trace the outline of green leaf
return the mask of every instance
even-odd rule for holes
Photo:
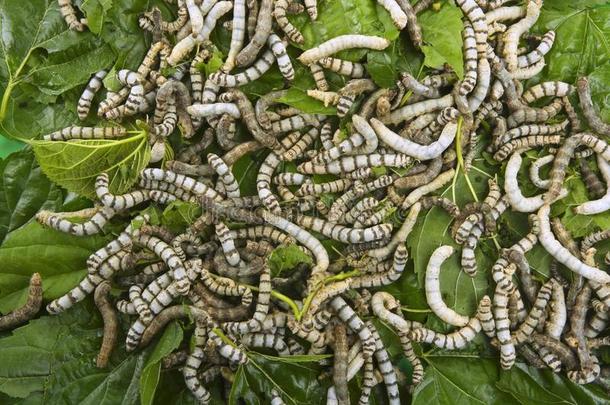
[[[274,249],[269,257],[268,262],[272,272],[272,274],[277,275],[288,269],[292,269],[298,264],[302,263],[313,264],[313,259],[299,248],[297,245],[292,244],[287,246],[280,246]]]
[[[85,263],[88,256],[108,242],[108,238],[100,236],[77,237],[44,227],[33,221],[19,229],[10,233],[0,248],[0,261],[2,268],[0,275],[0,312],[5,313],[26,302],[29,277],[35,272],[41,273],[43,289],[45,299],[50,300],[62,295],[75,286],[86,274]]]
[[[423,381],[416,387],[413,396],[412,405],[435,404],[470,405],[476,404],[485,405],[515,404],[515,398],[495,388],[493,383],[499,379],[499,368],[497,359],[486,359],[476,355],[461,354],[453,355],[442,355],[426,356],[425,359],[428,364]]]
[[[24,143],[20,142],[21,141],[14,140],[5,136],[0,133],[0,158],[4,158],[11,154],[11,153],[16,152],[24,148]]]
[[[326,391],[317,379],[320,371],[318,366],[314,364],[278,362],[256,353],[250,352],[248,356],[249,360],[244,366],[240,366],[241,371],[237,371],[228,404],[236,404],[240,397],[250,404],[269,403],[269,394],[273,388],[281,395],[286,404],[301,404],[324,403]]]
[[[417,76],[422,64],[422,58],[420,53],[416,51],[410,43],[407,43],[400,37],[391,44],[389,48],[383,51],[369,51],[367,54],[367,70],[376,84],[382,87],[389,88],[394,86],[398,77],[400,72],[407,72],[414,76]]]
[[[28,149],[12,154],[0,163],[0,172],[2,176],[0,180],[0,245],[8,233],[25,224],[40,209],[56,210],[61,207],[63,199],[62,191],[51,183],[42,173],[35,160],[32,151]]]
[[[161,224],[169,228],[173,232],[180,232],[197,219],[201,214],[201,208],[195,204],[176,200],[167,205],[161,216]]]
[[[137,179],[141,171],[147,166],[150,159],[150,149],[145,132],[128,138],[117,140],[83,140],[66,142],[62,141],[30,141],[37,159],[44,173],[52,180],[68,190],[78,194],[91,197],[95,196],[94,184],[97,176],[102,173],[107,173],[110,178],[110,189],[119,194],[127,192]]]
[[[117,348],[107,369],[98,369],[93,360],[97,355],[101,338],[101,322],[93,307],[80,304],[57,316],[46,316],[29,322],[29,324],[17,329],[11,335],[0,338],[0,356],[3,360],[0,364],[0,391],[14,397],[25,398],[31,396],[40,398],[40,403],[119,404],[137,404],[137,384],[143,366],[146,353],[126,355],[122,348]]]
[[[499,390],[511,395],[521,404],[530,405],[558,403],[579,405],[588,404],[606,404],[610,398],[601,387],[593,384],[583,385],[576,384],[561,374],[557,374],[547,369],[537,369],[518,362],[510,371],[501,373],[499,379],[495,384]]]
[[[332,115],[336,115],[336,108],[333,106],[325,106],[322,102],[307,95],[306,91],[292,87],[287,92],[285,96],[278,99],[278,102],[280,102],[299,109],[306,113],[315,114]]]
[[[457,247],[450,234],[452,218],[440,208],[434,207],[424,214],[420,214],[416,224],[407,241],[410,255],[414,258],[414,271],[418,278],[419,287],[424,288],[424,278],[428,261],[434,250],[442,245],[452,245],[455,249],[453,254],[444,264],[441,271],[440,281],[441,291],[447,305],[460,313],[467,315],[474,313],[479,301],[487,291],[488,285],[488,277],[485,270],[491,267],[496,252],[491,256],[482,251],[481,247],[486,243],[481,240],[476,251],[478,270],[474,278],[469,277],[462,269],[460,264],[461,248]],[[459,174],[454,188],[450,184],[441,195],[456,201],[460,207],[472,199],[463,174]],[[475,191],[480,199],[487,194],[487,177],[471,171],[470,176]]]
[[[183,333],[182,329],[177,322],[172,322],[166,328],[162,336],[156,345],[150,356],[147,360],[140,378],[140,389],[141,405],[147,405],[152,404],[159,380],[161,367],[161,360],[166,356],[173,352],[180,344],[183,338]]]
[[[330,1],[318,2],[318,17],[313,23],[305,13],[289,18],[304,36],[304,45],[296,45],[305,49],[312,48],[334,37],[349,34],[360,34],[381,36],[394,41],[398,36],[398,30],[391,24],[387,11],[370,0],[336,0]],[[355,61],[360,59],[368,52],[365,50],[349,50],[338,53],[337,57]]]
[[[454,70],[460,79],[463,77],[463,73],[462,39],[461,32],[463,28],[461,11],[457,6],[444,2],[439,12],[429,8],[418,16],[418,21],[422,28],[422,33],[424,44],[421,49],[425,56],[424,65],[434,68],[440,68],[444,63],[448,63]]]
[[[85,14],[87,18],[87,24],[90,31],[96,34],[100,33],[106,14],[112,6],[113,0],[85,0],[81,6],[81,8]]]
[[[572,84],[578,76],[586,75],[607,65],[607,61],[610,54],[610,27],[607,23],[610,18],[610,7],[605,0],[593,0],[574,2],[563,0],[559,1],[545,2],[539,19],[533,30],[540,33],[555,29],[556,39],[552,49],[545,58],[547,66],[539,76],[547,80],[562,80]]]

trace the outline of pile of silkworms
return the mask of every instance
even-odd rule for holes
[[[118,237],[88,257],[88,274],[73,290],[47,304],[48,313],[59,314],[92,293],[104,319],[104,337],[97,365],[105,366],[117,336],[117,310],[133,319],[125,343],[128,351],[147,346],[172,319],[194,318],[193,342],[164,359],[164,367],[181,367],[186,385],[202,404],[211,400],[206,385],[221,374],[224,379],[248,360],[247,348],[265,348],[283,356],[332,353],[332,358],[321,362],[329,367],[328,404],[350,404],[348,382],[362,372],[361,404],[368,403],[373,386],[383,383],[390,404],[400,404],[399,381],[413,388],[424,378],[424,368],[413,347],[413,341],[447,350],[462,350],[482,331],[499,352],[501,368],[510,370],[519,355],[527,364],[563,372],[576,384],[601,383],[602,368],[595,350],[610,343],[609,337],[600,337],[610,318],[610,276],[598,267],[595,244],[610,238],[610,230],[602,230],[575,241],[558,218],[550,218],[551,205],[570,194],[563,186],[570,161],[586,183],[590,200],[575,207],[576,214],[591,215],[610,209],[610,148],[600,135],[610,135],[610,125],[601,121],[593,105],[586,77],[574,84],[549,80],[525,89],[524,81],[540,73],[556,36],[552,31],[540,36],[527,33],[539,17],[542,0],[530,0],[519,6],[504,6],[502,0],[455,0],[463,12],[464,77],[461,81],[451,69],[430,70],[420,80],[404,71],[393,88],[379,88],[368,75],[366,63],[338,59],[336,53],[351,48],[383,50],[391,44],[386,38],[342,34],[301,53],[297,61],[310,69],[317,85],[306,94],[336,108],[347,132],[340,130],[336,117],[305,113],[280,101],[287,91],[279,88],[252,101],[238,88],[260,77],[276,63],[289,88],[296,62],[285,52],[289,42],[303,43],[303,36],[286,15],[306,12],[313,21],[317,16],[317,0],[233,0],[177,0],[177,19],[165,22],[156,8],[140,17],[140,27],[152,33],[153,43],[137,71],[119,70],[115,76],[124,87],[116,92],[107,91],[97,110],[98,117],[116,122],[149,114],[148,131],[152,151],[151,166],[143,170],[132,192],[114,195],[107,174],[96,177],[96,207],[75,213],[38,212],[39,223],[75,235],[96,235],[117,214],[139,215]],[[419,216],[437,206],[454,219],[449,231],[456,244],[439,246],[428,259],[424,291],[431,312],[456,330],[443,334],[404,317],[398,299],[376,288],[397,282],[409,261],[406,241]],[[469,277],[485,271],[495,283],[492,294],[482,297],[474,314],[460,314],[446,304],[440,291],[442,264],[453,254],[459,255],[462,269]],[[485,147],[505,167],[502,181],[490,180],[486,198],[461,207],[439,194],[461,170],[468,170]],[[494,235],[502,215],[508,211],[530,213],[530,232],[513,245],[501,249],[491,269],[477,267],[476,253],[480,238]],[[135,211],[151,203],[163,206],[178,199],[201,206],[202,214],[178,236]],[[431,1],[377,0],[417,48],[423,43],[417,16]],[[80,142],[84,139],[111,139],[128,136],[126,128],[116,124],[96,127],[70,127],[45,136],[50,141]],[[241,156],[265,149],[256,180],[257,195],[243,195],[231,168]],[[289,273],[273,277],[267,259],[278,246],[294,245],[311,257],[313,265],[301,264]],[[220,70],[206,77],[200,67],[213,53],[209,35],[219,23],[231,30],[231,46]],[[394,366],[372,320],[381,320],[395,332],[414,371],[409,379]],[[535,279],[525,256],[538,242],[553,259],[548,280]],[[540,152],[527,171],[539,195],[524,197],[518,181],[524,151]],[[78,104],[79,118],[86,119],[106,72],[94,74]],[[162,162],[166,138],[178,128],[186,143],[173,160]],[[68,0],[60,0],[61,10],[71,28],[83,28]],[[332,260],[323,239],[344,243],[342,257]],[[324,74],[331,71],[345,78],[345,86],[333,90]],[[253,139],[238,141],[236,126],[243,125]],[[274,404],[283,403],[281,392],[273,391],[268,399]],[[122,296],[108,296],[111,285],[123,288]],[[206,153],[211,144],[224,151],[220,154]],[[580,122],[575,99],[587,122]],[[381,175],[374,167],[392,168]],[[87,220],[71,222],[78,215]]]

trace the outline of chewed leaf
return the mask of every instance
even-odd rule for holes
[[[311,257],[302,251],[297,245],[292,244],[287,246],[281,246],[275,249],[271,254],[268,261],[272,271],[275,275],[285,270],[294,268],[298,263],[306,263],[310,264],[313,262]]]
[[[306,92],[295,88],[290,88],[285,96],[277,100],[278,101],[293,107],[297,108],[306,113],[315,114],[320,114],[329,115],[336,114],[336,108],[332,106],[325,106],[322,102],[307,95]]]
[[[463,64],[462,45],[463,43],[461,33],[463,26],[462,19],[462,13],[459,8],[454,5],[444,3],[440,11],[427,10],[417,17],[422,28],[423,40],[426,45],[421,48],[425,55],[424,64],[429,67],[436,68],[442,67],[443,63],[448,63],[455,71],[459,78],[463,78]]]
[[[44,173],[53,181],[71,191],[81,195],[91,197],[95,196],[94,183],[97,176],[102,173],[107,173],[110,178],[110,189],[117,194],[125,193],[135,182],[139,174],[147,165],[150,159],[150,149],[145,132],[128,138],[119,140],[82,140],[66,142],[62,141],[49,141],[33,140],[29,142],[32,146],[37,159]]]

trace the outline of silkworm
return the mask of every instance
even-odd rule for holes
[[[454,169],[450,169],[440,174],[433,180],[427,184],[421,186],[415,189],[407,195],[400,206],[401,209],[406,209],[410,207],[417,201],[422,197],[430,193],[439,189],[448,183],[453,177],[455,173]]]
[[[95,73],[88,83],[84,91],[78,101],[77,106],[77,113],[80,120],[85,120],[89,112],[91,105],[93,99],[95,95],[103,85],[102,80],[106,77],[107,71],[105,70],[100,70],[99,72]]]
[[[581,173],[582,178],[585,183],[588,193],[591,197],[600,199],[606,193],[606,188],[595,172],[591,169],[585,159],[579,159],[579,166]]]
[[[521,149],[530,149],[539,146],[543,146],[551,144],[561,144],[561,135],[531,135],[514,139],[504,144],[494,155],[494,160],[501,161],[503,160],[516,150]]]
[[[421,327],[412,330],[408,332],[408,337],[412,340],[417,342],[430,343],[442,349],[454,350],[464,348],[468,343],[474,339],[481,329],[481,323],[477,317],[472,317],[465,326],[450,334],[445,334],[439,333],[427,328]]]
[[[376,50],[383,50],[391,44],[387,39],[374,36],[358,35],[342,35],[333,38],[317,46],[302,53],[298,58],[301,63],[308,65],[321,59],[339,52],[346,49],[357,48],[364,48]]]
[[[488,28],[486,17],[482,10],[474,0],[458,0],[456,2],[472,25],[476,41],[477,50],[480,56],[485,56],[487,46]]]
[[[501,356],[501,367],[504,369],[509,369],[513,366],[516,356],[515,348],[510,331],[510,323],[508,315],[508,310],[509,292],[503,288],[500,284],[497,283],[493,298],[493,310],[496,329],[496,335],[500,344]],[[514,265],[508,267],[508,275],[514,270]]]
[[[218,193],[208,186],[189,177],[166,170],[151,168],[142,171],[141,176],[143,181],[140,183],[144,188],[147,180],[167,183],[175,186],[183,190],[196,195],[204,195],[217,201],[221,201],[222,197]]]
[[[341,179],[329,182],[317,184],[311,183],[306,183],[302,185],[299,189],[296,194],[297,196],[316,195],[327,193],[335,193],[339,192],[344,191],[352,185],[352,181],[348,179]]]
[[[405,167],[411,162],[411,158],[403,154],[381,154],[376,153],[367,155],[357,155],[342,157],[334,161],[321,165],[317,165],[312,162],[307,162],[303,163],[297,167],[298,171],[305,174],[338,174],[346,172],[352,172],[358,169],[365,168],[370,168],[380,166]]]
[[[124,128],[119,126],[103,127],[89,127],[71,126],[63,129],[43,136],[42,140],[51,141],[66,141],[74,139],[111,139],[121,137],[127,135],[127,130]]]
[[[361,78],[365,75],[365,70],[363,64],[357,62],[353,62],[341,59],[330,57],[324,57],[317,61],[317,64],[323,68],[328,69],[338,74],[350,77],[354,79]]]
[[[27,299],[24,305],[0,317],[0,330],[4,330],[11,329],[18,325],[26,322],[35,316],[38,312],[42,304],[43,294],[41,277],[39,273],[34,273],[30,278]]]
[[[211,104],[194,104],[188,107],[187,108],[188,113],[194,116],[199,117],[206,117],[216,115],[228,114],[235,118],[241,118],[241,114],[236,104],[230,103],[213,103]]]
[[[109,279],[117,272],[124,268],[128,264],[123,261],[128,252],[121,250],[110,254],[107,258],[103,259],[103,262],[95,267],[88,265],[88,274],[73,288],[67,293],[57,298],[49,303],[46,308],[50,314],[57,314],[70,308],[75,304],[81,301],[94,291],[97,286],[105,280]]]
[[[299,114],[283,119],[273,122],[271,128],[271,133],[277,134],[299,130],[307,126],[319,126],[319,122],[315,116],[308,114]],[[316,128],[314,128],[316,136],[317,137],[318,132]],[[293,145],[293,149],[296,144]]]
[[[540,231],[539,238],[540,242],[550,255],[554,257],[558,261],[576,273],[586,278],[599,283],[605,283],[610,282],[610,276],[596,268],[587,265],[575,257],[564,247],[556,240],[550,228],[549,216],[550,206],[546,203],[538,210],[538,218],[540,222]]]
[[[399,279],[403,272],[408,258],[408,252],[406,248],[403,244],[399,244],[394,253],[392,264],[388,270],[380,274],[364,275],[356,277],[352,279],[352,288],[356,289],[373,287],[387,285]]]
[[[269,50],[264,52],[258,60],[254,62],[254,64],[247,69],[239,73],[233,75],[220,71],[214,73],[210,75],[209,80],[215,84],[224,87],[239,87],[258,79],[266,72],[268,71],[276,60],[273,51]],[[288,70],[289,66],[283,65],[284,69]]]
[[[70,30],[77,31],[83,31],[86,26],[86,19],[78,19],[77,15],[71,0],[58,0],[58,4],[60,9],[60,12],[67,25]]]
[[[475,87],[477,80],[477,74],[478,59],[477,44],[475,36],[475,32],[471,24],[466,24],[462,32],[464,61],[464,78],[461,83],[458,91],[460,95],[465,95],[471,92]]]
[[[547,304],[551,298],[553,289],[554,288],[553,283],[556,282],[552,279],[543,285],[538,292],[537,297],[526,319],[521,324],[517,330],[512,334],[512,338],[515,344],[519,345],[527,340],[535,330],[538,325]]]
[[[396,0],[377,0],[377,3],[387,10],[390,15],[390,17],[395,26],[400,30],[404,29],[407,25],[407,16],[399,5]]]
[[[588,78],[582,77],[577,80],[576,86],[582,111],[589,125],[593,131],[601,135],[610,135],[610,124],[603,122],[596,111],[592,102]]]
[[[524,92],[521,97],[523,101],[529,104],[541,98],[550,96],[559,97],[564,97],[569,95],[573,91],[573,87],[569,84],[564,82],[558,81],[547,81],[531,87]]]
[[[608,186],[606,191],[603,196],[595,200],[588,201],[574,208],[575,213],[585,215],[591,215],[607,211],[610,207],[610,186]],[[597,155],[597,159],[598,167],[607,184],[610,185],[610,164],[603,158],[599,155]]]
[[[517,51],[519,39],[522,34],[530,29],[538,19],[542,5],[542,1],[538,0],[529,0],[526,9],[526,16],[514,24],[512,24],[502,37],[503,44],[503,56],[507,63],[508,70],[512,72],[516,70],[518,66],[518,57]]]
[[[108,207],[102,207],[90,218],[86,222],[80,223],[75,223],[48,211],[39,211],[36,215],[36,220],[40,223],[47,226],[62,232],[72,234],[70,235],[83,236],[92,235],[100,233],[107,222],[116,214],[116,210]]]
[[[281,30],[285,33],[289,40],[298,44],[304,43],[304,38],[300,31],[288,20],[286,16],[289,5],[288,0],[277,0],[274,5],[273,16]]]
[[[297,215],[294,221],[300,225],[313,230],[333,239],[346,243],[360,243],[387,238],[391,233],[392,228],[391,224],[386,224],[376,225],[368,228],[356,229],[350,229],[340,225],[317,218],[303,215]]]
[[[102,342],[99,353],[96,359],[96,364],[98,368],[104,368],[107,366],[109,358],[115,346],[118,335],[118,317],[107,296],[111,288],[110,282],[106,281],[96,287],[94,297],[95,303],[102,316],[104,325]]]
[[[253,61],[260,50],[265,44],[271,31],[272,26],[273,0],[262,0],[260,6],[255,32],[251,39],[249,44],[244,47],[239,53],[236,58],[237,65],[243,67],[250,65]]]
[[[286,52],[286,48],[287,44],[282,41],[277,35],[272,33],[269,36],[267,41],[268,45],[271,50],[277,61],[278,67],[281,73],[285,80],[289,81],[293,80],[295,76],[295,72],[289,57]]]
[[[430,258],[426,271],[425,284],[426,300],[432,311],[441,319],[445,322],[460,327],[465,326],[469,321],[469,317],[462,315],[447,307],[442,298],[440,291],[439,277],[440,273],[440,267],[445,260],[450,257],[454,249],[450,246],[441,246],[434,251]]]

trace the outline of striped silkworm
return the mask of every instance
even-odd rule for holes
[[[555,116],[560,111],[563,106],[562,98],[556,98],[549,104],[539,108],[526,107],[514,111],[507,119],[507,124],[509,128],[513,128],[523,123],[538,122],[544,122]]]
[[[357,334],[360,339],[362,344],[363,356],[365,359],[371,357],[376,351],[376,342],[371,331],[362,320],[343,298],[339,297],[335,297],[330,301],[330,305],[336,312],[338,318],[345,323],[350,330]]]
[[[116,214],[116,210],[108,207],[102,207],[95,212],[86,222],[76,223],[66,219],[62,216],[48,211],[39,211],[36,215],[36,220],[40,223],[56,230],[73,235],[80,236],[94,235],[100,233],[107,222]]]
[[[610,124],[603,122],[596,111],[592,101],[588,78],[582,77],[577,80],[576,86],[582,111],[589,125],[593,131],[601,135],[610,135]]]
[[[501,360],[501,365],[502,369],[511,369],[516,359],[516,353],[515,348],[510,331],[510,324],[508,306],[510,292],[503,288],[501,284],[497,284],[495,290],[493,298],[493,312],[496,329],[496,336],[500,344]],[[507,266],[507,272],[509,276],[516,269],[514,264]]]
[[[515,344],[519,345],[527,340],[536,329],[540,321],[548,302],[551,298],[555,280],[551,279],[550,281],[542,285],[538,292],[536,299],[532,304],[532,308],[528,314],[527,318],[523,321],[516,331],[512,334],[512,338]]]
[[[241,72],[234,75],[220,71],[213,73],[209,76],[209,80],[218,86],[227,87],[239,87],[258,79],[271,68],[276,59],[271,49],[263,53],[259,59],[255,61],[253,65]],[[283,60],[283,66],[287,71],[289,68],[286,64],[285,60]]]
[[[523,101],[529,104],[544,97],[552,96],[557,97],[563,97],[567,96],[573,92],[573,86],[567,83],[559,81],[547,81],[549,82],[544,82],[537,85],[533,86],[525,91],[524,92],[521,97]]]
[[[387,39],[374,36],[358,35],[342,35],[333,38],[317,46],[302,53],[298,58],[301,63],[308,65],[321,59],[332,55],[346,49],[357,48],[364,48],[376,50],[383,50],[391,44]]]
[[[114,210],[122,210],[131,208],[147,200],[148,200],[148,192],[141,190],[137,190],[121,195],[112,194],[109,190],[109,177],[106,173],[102,173],[96,178],[95,187],[96,194],[98,198],[104,206]]]
[[[408,332],[408,337],[412,340],[418,342],[430,343],[442,349],[454,350],[464,348],[468,343],[474,339],[481,329],[481,323],[477,317],[472,317],[463,327],[452,333],[446,334],[439,333],[427,328],[421,327],[416,328]],[[490,297],[484,296],[479,306],[484,305],[489,306]]]
[[[517,50],[520,37],[533,26],[538,19],[542,5],[542,0],[529,0],[527,4],[525,17],[520,20],[516,23],[511,25],[502,37],[503,49],[502,55],[507,62],[507,67],[510,72],[515,71],[518,67],[518,55]]]
[[[51,141],[66,141],[76,139],[111,139],[121,137],[127,135],[127,130],[124,128],[119,126],[101,127],[89,127],[71,126],[63,129],[43,136],[42,140]]]
[[[289,81],[293,80],[295,76],[295,72],[292,64],[286,50],[287,43],[283,42],[277,35],[272,33],[268,38],[267,43],[274,56],[277,61],[278,67],[281,73],[285,80]]]
[[[346,243],[358,243],[369,242],[375,240],[383,239],[391,235],[392,228],[392,224],[384,224],[372,226],[368,228],[354,229],[350,229],[340,225],[317,218],[304,215],[297,215],[295,219],[296,223],[302,226],[323,234],[328,237]]]
[[[103,84],[102,80],[106,77],[107,71],[105,70],[101,70],[93,75],[79,99],[77,105],[77,113],[80,120],[85,120],[89,112],[93,98],[102,86]]]
[[[377,87],[372,79],[362,78],[360,79],[352,79],[343,87],[338,91],[339,97],[337,104],[337,115],[341,117],[345,116],[352,106],[356,98],[363,93],[375,90]]]
[[[368,155],[361,155],[345,156],[331,162],[317,165],[313,162],[307,162],[303,163],[297,167],[298,171],[305,174],[339,174],[347,172],[352,172],[358,169],[365,168],[371,168],[379,166],[405,167],[411,162],[411,158],[407,155],[386,153],[386,154],[373,153]]]
[[[574,256],[564,247],[559,243],[551,231],[549,217],[550,209],[550,205],[546,204],[538,210],[538,218],[540,222],[540,229],[539,240],[542,245],[551,256],[574,272],[586,278],[599,283],[606,283],[610,282],[610,276],[594,267],[587,265]]]
[[[95,303],[102,316],[103,322],[103,335],[101,347],[97,357],[96,358],[96,364],[98,368],[105,368],[107,365],[111,354],[116,344],[118,333],[118,318],[114,309],[107,296],[111,288],[110,282],[104,281],[95,289],[94,298]]]
[[[486,17],[483,11],[474,0],[457,0],[456,3],[461,9],[469,21],[473,28],[476,42],[477,52],[484,57],[486,53],[488,33],[488,26]]]
[[[442,263],[450,257],[453,252],[453,247],[446,245],[436,249],[431,256],[426,269],[425,284],[426,299],[429,306],[434,313],[442,320],[447,323],[460,327],[465,326],[469,321],[469,317],[462,315],[447,307],[442,298],[440,291],[440,271]]]
[[[606,192],[606,187],[596,174],[594,170],[592,170],[587,162],[583,157],[578,161],[582,179],[586,186],[587,192],[591,197],[596,198],[601,198]]]
[[[58,0],[58,3],[61,15],[67,24],[69,29],[75,31],[84,31],[86,24],[86,19],[79,19],[76,14],[76,11],[72,3],[72,0]]]
[[[363,64],[357,62],[353,62],[341,59],[330,57],[324,57],[317,61],[317,64],[323,68],[328,69],[336,73],[355,79],[364,77],[365,73],[365,69]]]
[[[314,80],[317,90],[327,92],[329,89],[329,85],[324,74],[322,67],[315,63],[309,64],[309,68]]]
[[[35,273],[30,277],[27,297],[26,301],[23,305],[4,315],[0,316],[0,331],[14,328],[16,326],[26,322],[34,317],[39,311],[41,307],[43,298],[42,280],[39,273]]]
[[[550,145],[556,145],[561,143],[561,135],[531,135],[510,140],[510,141],[501,146],[493,156],[495,160],[502,161],[508,157],[512,153],[517,150],[526,150],[534,148],[534,147]]]
[[[519,67],[523,67],[531,65],[536,63],[543,59],[546,54],[550,51],[554,43],[555,39],[555,31],[551,30],[544,34],[537,47],[533,50],[527,54],[518,56],[517,62]]]
[[[274,6],[273,15],[280,29],[285,33],[289,40],[298,44],[304,43],[304,38],[300,31],[290,22],[286,16],[289,5],[295,3],[289,3],[288,0],[276,0]]]
[[[574,208],[574,213],[585,215],[591,215],[604,212],[610,209],[610,186],[607,186],[604,194],[600,198],[583,203]],[[607,185],[610,185],[610,164],[603,158],[599,155],[597,155],[597,159],[598,167]]]
[[[254,33],[250,41],[250,43],[243,48],[236,57],[236,62],[238,66],[243,67],[250,65],[252,63],[262,47],[266,44],[268,37],[271,32],[272,26],[273,0],[261,0],[260,7],[258,13],[258,19]]]

